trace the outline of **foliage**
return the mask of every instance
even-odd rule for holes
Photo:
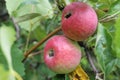
[[[45,43],[44,43],[37,48],[30,54],[25,62],[22,62],[24,55],[26,51],[31,49],[34,45],[46,37],[49,33],[54,31],[54,30],[60,26],[61,22],[61,16],[62,12],[59,10],[57,2],[55,0],[4,0],[0,0],[0,12],[0,65],[0,80],[70,80],[68,74],[57,74],[48,69],[43,60],[43,50]],[[94,79],[103,80],[120,80],[120,27],[120,0],[65,0],[60,2],[60,5],[65,4],[63,5],[68,4],[74,1],[82,1],[92,6],[95,10],[98,16],[99,21],[97,30],[96,30],[95,34],[90,37],[90,38],[83,42],[81,43],[85,43],[79,46],[81,46],[83,55],[80,64],[85,71],[88,75],[90,79],[91,80],[96,80]],[[87,52],[89,52],[90,57],[93,63],[93,64],[91,64],[88,58]],[[97,70],[95,73],[95,70],[90,66],[94,64],[94,65],[95,66]],[[57,34],[63,34],[61,30],[60,32],[56,33]],[[61,2],[65,2],[66,3],[61,3]]]

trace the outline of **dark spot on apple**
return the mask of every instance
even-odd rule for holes
[[[48,54],[49,54],[49,57],[53,57],[54,56],[54,52],[53,49],[51,49]]]
[[[66,19],[67,17],[67,19],[72,15],[69,11],[65,16]]]

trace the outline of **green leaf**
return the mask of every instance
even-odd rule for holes
[[[5,70],[5,69],[1,63],[0,66],[0,80],[9,80],[9,71]]]
[[[0,47],[0,65],[1,63],[4,67],[4,68],[8,69],[8,66],[7,61]]]
[[[67,74],[65,74],[65,80],[70,80],[69,75]]]
[[[105,71],[108,76],[113,70],[115,66],[116,64],[117,66],[117,59],[114,59],[110,61],[106,66],[106,71]]]
[[[100,61],[101,68],[104,72],[105,68],[105,58],[104,53],[105,49],[108,49],[105,47],[109,47],[108,43],[109,45],[111,42],[110,43],[111,39],[110,37],[107,38],[108,35],[109,37],[109,35],[105,29],[104,29],[103,25],[99,24],[98,26],[97,37],[95,48],[96,53],[99,63]],[[109,42],[107,42],[107,39],[108,39]]]
[[[49,18],[52,18],[53,14],[53,10],[51,5],[48,0],[34,0],[36,1],[30,0],[23,0],[23,1],[17,9],[16,11],[17,15],[17,16],[21,16],[27,14],[34,13],[38,13],[42,15],[40,16],[45,16]]]
[[[113,41],[112,48],[113,49],[115,53],[113,53],[117,56],[116,57],[120,58],[120,15],[119,17],[116,21],[115,26],[115,33],[113,39],[114,37]]]
[[[11,0],[13,1],[9,0],[4,0],[6,1],[6,5],[9,15],[12,16],[13,14],[13,13],[21,3],[23,0]],[[14,4],[13,5],[13,3],[14,3]]]
[[[39,22],[41,18],[42,17],[47,19],[48,18],[52,18],[53,16],[53,9],[49,1],[47,0],[22,0],[18,1],[20,0],[16,0],[10,1],[11,0],[6,0],[6,4],[8,11],[10,15],[17,19],[18,20],[14,22],[18,22],[21,21],[19,22],[24,21],[26,22],[19,23],[19,24],[21,28],[26,30],[28,31],[33,30],[38,26],[39,26],[40,23]],[[12,4],[14,3],[15,5]],[[25,21],[28,20],[30,21]]]
[[[37,70],[40,74],[39,78],[40,77],[45,79],[46,77],[50,78],[56,75],[56,74],[49,69],[45,64],[41,63],[38,69]],[[41,76],[44,75],[46,76]]]
[[[112,14],[116,13],[116,12],[120,11],[120,0],[118,0],[111,5],[109,13]]]
[[[51,79],[53,80],[65,80],[65,74],[58,74]]]
[[[11,26],[7,26],[3,25],[4,26],[0,27],[0,46],[3,53],[8,63],[10,69],[12,67],[12,63],[11,54],[10,55],[11,51],[11,47],[16,39],[15,36],[15,31]]]
[[[19,49],[19,45],[21,44],[16,43],[12,46],[11,50],[11,54],[12,60],[13,69],[22,76],[25,75],[25,74],[24,69],[25,71],[24,64],[22,62],[23,56],[23,52]]]
[[[38,0],[28,0],[30,1],[26,0],[23,0],[21,4],[20,4],[18,8],[20,8],[25,5],[32,4],[38,4],[39,3]]]
[[[39,13],[43,16],[46,16],[50,18],[53,16],[53,12],[52,7],[48,0],[19,0],[21,1],[17,0],[11,0],[13,1],[9,0],[6,0],[6,4],[7,8],[8,11],[11,16],[16,16],[14,15],[21,16],[26,14],[35,13]],[[14,2],[14,6],[13,4]]]
[[[108,74],[112,71],[112,67],[113,68],[115,64],[113,64],[114,62],[114,58],[115,59],[112,53],[112,47],[111,49],[112,42],[112,38],[110,34],[108,32],[103,26],[104,25],[100,24],[98,25],[97,38],[95,48],[95,53],[98,61],[100,65],[101,70],[104,72],[104,77],[106,78]],[[112,61],[113,59],[113,62],[110,61]]]
[[[35,29],[34,30],[32,33],[35,39],[37,39],[39,41],[44,38],[47,34],[45,30],[46,29],[41,28],[44,26],[40,25],[42,26],[38,27]]]
[[[98,9],[96,11],[98,18],[102,18],[105,14],[106,13],[102,10]]]
[[[31,31],[35,30],[40,24],[39,22],[40,18],[40,16],[37,17],[33,19],[28,20],[30,21],[26,21],[19,23],[20,27],[25,30],[30,32]]]
[[[117,65],[120,69],[120,59],[117,59]]]
[[[39,63],[39,66],[37,62],[37,64],[36,64],[35,60],[33,64],[33,62],[27,63],[26,62],[26,66],[25,64],[26,68],[25,72],[27,73],[24,78],[24,80],[46,80],[51,78],[56,75],[56,74],[49,69],[47,67],[44,63]],[[35,66],[38,65],[38,67],[34,67],[36,68],[32,67]]]
[[[16,23],[18,23],[32,19],[41,15],[37,13],[32,13],[30,14],[26,14],[17,18],[15,18]]]
[[[11,78],[10,76],[10,79],[15,80],[14,74],[13,71],[12,61],[11,54],[11,48],[15,40],[16,40],[15,35],[15,30],[10,26],[1,25],[3,26],[1,27],[0,28],[0,46],[1,50],[3,53],[3,54],[5,57],[7,61],[8,66]]]

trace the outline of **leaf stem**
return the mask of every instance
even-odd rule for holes
[[[25,56],[24,59],[21,61],[24,62],[25,61],[30,53],[37,48],[47,40],[52,36],[57,33],[57,32],[61,30],[61,27],[58,27],[58,28],[54,30],[54,31],[49,34],[47,35],[49,36],[47,36],[40,41],[28,51],[23,55]]]
[[[30,29],[28,35],[25,47],[25,52],[23,53],[26,53],[27,49],[28,49],[30,37],[32,29],[33,24],[31,23]]]

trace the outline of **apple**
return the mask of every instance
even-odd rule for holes
[[[81,57],[81,53],[79,45],[74,41],[71,40],[67,38],[63,35],[56,35],[52,37],[47,41],[47,42],[44,49],[44,61],[45,63],[48,67],[49,68],[53,71],[59,74],[64,74],[69,73],[76,69],[77,66],[79,65]]]
[[[87,3],[79,2],[74,2],[70,4],[65,7],[62,13],[62,21],[61,26],[62,24],[62,30],[63,32],[67,37],[76,41],[81,41],[85,40],[95,32],[97,26],[98,20],[96,13],[93,8],[86,4]]]

